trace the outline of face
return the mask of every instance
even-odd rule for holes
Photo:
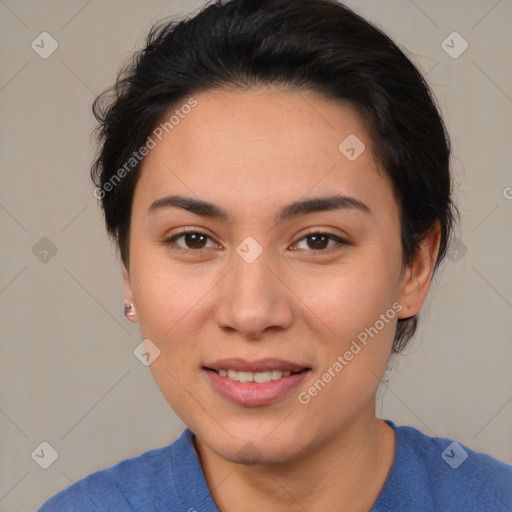
[[[248,456],[260,462],[289,462],[334,439],[352,425],[374,416],[376,390],[390,355],[397,319],[415,314],[425,298],[432,268],[420,262],[405,271],[402,267],[399,212],[390,183],[383,176],[372,153],[372,143],[357,112],[352,107],[314,94],[270,89],[209,91],[194,96],[198,104],[167,133],[145,159],[133,199],[128,267],[124,273],[126,300],[135,304],[137,320],[150,351],[160,352],[150,367],[158,386],[171,407],[206,446],[225,459],[238,462]],[[433,260],[429,251],[423,261]]]

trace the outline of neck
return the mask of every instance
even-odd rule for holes
[[[368,512],[376,501],[384,485],[392,465],[394,456],[395,436],[393,428],[375,417],[373,413],[367,417],[361,417],[329,441],[315,450],[291,461],[275,464],[250,466],[233,463],[219,456],[196,439],[196,447],[208,486],[219,509],[223,512],[239,511],[241,503],[245,512],[254,512],[262,510],[312,512],[330,510],[349,510],[353,512]]]

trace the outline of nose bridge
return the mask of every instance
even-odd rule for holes
[[[236,293],[236,297],[239,301],[244,300],[244,297],[249,298],[254,301],[258,301],[262,300],[266,302],[272,298],[273,292],[269,282],[269,278],[272,274],[269,268],[271,264],[269,260],[269,255],[262,253],[253,259],[252,250],[251,248],[247,254],[247,259],[239,253],[244,249],[238,248],[236,257],[234,257],[234,268],[232,274],[233,283],[231,285],[234,293]]]
[[[257,337],[270,326],[285,328],[291,320],[291,312],[286,295],[286,287],[280,286],[275,274],[275,270],[271,270],[273,263],[270,252],[265,250],[255,240],[248,237],[237,247],[232,259],[233,268],[223,283],[216,311],[216,320],[221,327],[229,327],[248,337]]]

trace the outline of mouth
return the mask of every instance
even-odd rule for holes
[[[281,379],[284,377],[288,377],[305,372],[310,370],[310,368],[304,368],[298,371],[272,369],[271,370],[255,372],[247,371],[239,371],[232,369],[222,369],[216,370],[208,367],[204,367],[205,370],[214,372],[220,376],[236,382],[262,384]]]
[[[248,361],[236,358],[230,358],[206,364],[203,368],[213,389],[224,398],[233,403],[248,407],[267,405],[283,398],[301,383],[306,376],[312,371],[311,367],[279,359],[263,359],[255,361]]]

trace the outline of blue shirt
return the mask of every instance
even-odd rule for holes
[[[512,508],[512,466],[446,438],[431,437],[412,427],[406,426],[396,426],[393,422],[385,420],[396,432],[396,441],[393,465],[376,503],[370,512],[424,512],[428,511],[443,512],[510,512]],[[136,457],[125,460],[109,468],[95,472],[71,485],[48,500],[37,512],[123,512],[127,511],[150,512],[218,512],[207,485],[193,441],[193,433],[187,428],[176,441],[167,447],[148,451]]]

